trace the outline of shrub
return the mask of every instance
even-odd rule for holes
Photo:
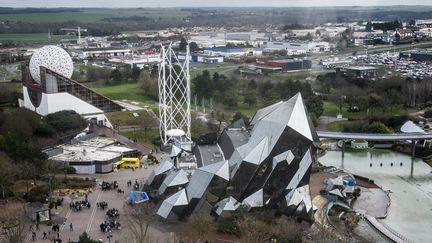
[[[218,232],[226,234],[235,235],[239,236],[240,234],[240,233],[239,229],[236,223],[232,220],[233,221],[224,221],[218,224],[217,226],[217,230]]]
[[[30,202],[40,202],[44,203],[46,202],[47,194],[49,193],[49,189],[47,185],[43,185],[41,186],[37,186],[31,189],[29,192],[27,200]]]
[[[56,131],[51,125],[42,123],[36,128],[36,134],[42,136],[49,137],[55,134],[56,132]]]

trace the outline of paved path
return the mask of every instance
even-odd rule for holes
[[[115,180],[119,183],[119,188],[125,190],[125,194],[118,194],[115,190],[107,191],[102,191],[99,187],[92,193],[88,194],[88,199],[91,204],[91,209],[84,208],[78,212],[70,210],[69,205],[70,199],[65,196],[63,205],[56,211],[58,215],[66,218],[66,222],[60,228],[60,237],[64,243],[69,240],[73,241],[78,239],[79,235],[86,231],[94,240],[102,239],[104,242],[108,242],[107,238],[108,234],[100,231],[99,225],[105,220],[106,212],[96,207],[96,202],[105,201],[108,203],[108,208],[115,208],[119,210],[120,218],[119,222],[123,225],[121,230],[113,230],[113,237],[110,242],[120,241],[129,235],[124,209],[129,206],[124,203],[131,189],[125,185],[128,180],[137,181],[142,185],[155,167],[151,166],[147,169],[139,169],[134,171],[130,170],[121,170],[117,172],[106,174],[100,174],[94,175],[100,183],[103,180],[111,182]],[[149,234],[154,240],[151,242],[168,242],[172,237],[170,232],[164,232],[152,226],[149,230]],[[45,225],[40,225],[40,229],[37,233],[37,243],[48,242],[50,240],[42,240],[43,232],[48,232],[50,228]],[[31,242],[31,231],[25,243]],[[73,225],[73,232],[69,227],[71,222]]]

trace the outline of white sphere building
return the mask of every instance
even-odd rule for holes
[[[29,62],[24,64],[22,68],[23,88],[23,96],[24,100],[20,102],[20,105],[34,111],[43,116],[63,110],[73,110],[85,118],[100,125],[104,125],[109,127],[113,127],[104,114],[106,112],[120,111],[124,108],[109,99],[93,91],[82,84],[71,79],[73,72],[73,62],[70,56],[65,50],[57,46],[49,45],[41,48],[35,51]]]
[[[52,45],[47,45],[35,51],[30,60],[29,67],[31,76],[33,80],[40,84],[41,82],[40,71],[40,67],[42,66],[63,76],[70,79],[73,73],[73,62],[69,54],[65,50],[60,47]]]

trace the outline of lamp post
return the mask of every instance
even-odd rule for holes
[[[112,233],[111,229],[110,231],[109,229],[109,235],[107,237],[109,241],[109,243],[111,243]]]

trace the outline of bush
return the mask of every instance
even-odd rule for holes
[[[65,169],[65,173],[68,174],[76,174],[76,169],[73,167],[66,167]]]
[[[61,111],[54,113],[46,115],[47,123],[50,125],[56,130],[60,132],[63,132],[68,130],[79,129],[84,129],[86,125],[86,123],[84,119],[78,114],[74,111],[68,110],[63,110],[65,111]]]
[[[393,133],[394,131],[394,130],[386,126],[384,123],[380,122],[373,122],[373,123],[369,125],[365,128],[365,132],[374,133],[379,133],[384,134]]]
[[[36,128],[36,134],[42,136],[49,137],[55,134],[56,132],[56,131],[51,125],[42,123]]]
[[[223,221],[217,225],[217,231],[221,233],[233,235],[239,236],[240,234],[239,228],[238,228],[237,224],[233,221]]]
[[[41,185],[43,186],[38,186],[31,189],[29,192],[27,199],[27,201],[32,202],[38,202],[45,203],[48,195],[49,191],[48,185]]]
[[[426,118],[432,118],[432,108],[430,108],[425,111],[423,116]]]

